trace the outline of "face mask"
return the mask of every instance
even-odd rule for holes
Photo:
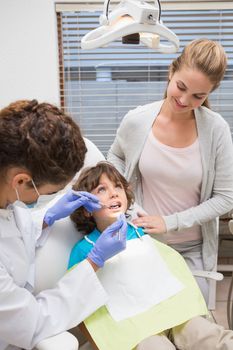
[[[50,194],[40,195],[40,194],[33,180],[31,180],[34,188],[37,194],[38,194],[38,200],[31,203],[25,204],[27,208],[32,209],[37,209],[41,208],[45,206],[57,196],[63,191],[63,189],[55,193]],[[18,201],[20,201],[19,196],[17,189],[15,189]]]
[[[38,209],[44,207],[58,195],[58,193],[52,193],[54,194],[44,195],[40,195],[37,201],[36,201],[32,203],[25,204],[27,208],[32,209]]]
[[[37,201],[35,206],[33,207],[42,207],[44,206],[55,198],[60,192],[59,190],[58,192],[51,194],[44,195],[40,195]]]
[[[31,208],[30,209],[35,207],[37,205],[37,201],[35,201],[35,202],[27,204],[26,203],[27,208]]]

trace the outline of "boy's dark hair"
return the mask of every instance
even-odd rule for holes
[[[96,166],[85,168],[81,173],[78,179],[74,185],[73,184],[73,189],[77,191],[85,191],[90,192],[94,189],[99,185],[100,178],[102,174],[106,174],[106,175],[112,182],[117,183],[121,183],[126,194],[127,200],[127,208],[128,210],[134,200],[134,196],[129,184],[126,180],[118,171],[113,165],[105,161],[100,161]],[[71,220],[76,224],[76,226],[82,233],[87,234],[91,232],[96,228],[96,224],[93,217],[87,215],[87,213],[83,207],[81,207],[73,212],[71,216]]]
[[[86,151],[86,147],[78,125],[68,116],[61,110],[55,106],[47,103],[39,103],[35,100],[29,101],[25,100],[21,100],[13,103],[0,111],[0,169],[2,175],[11,167],[19,166],[29,171],[34,181],[37,186],[48,183],[54,184],[65,183],[75,175],[83,165]]]

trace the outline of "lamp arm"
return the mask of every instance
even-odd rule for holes
[[[102,20],[106,22],[104,23],[100,23],[103,24],[108,24],[109,16],[109,8],[110,0],[105,0],[104,3],[103,9],[103,13],[101,18],[101,22]]]
[[[155,0],[155,5],[156,7],[156,3],[158,5],[159,13],[158,17],[158,21],[160,22],[161,16],[161,7],[160,0],[156,0],[158,1]]]

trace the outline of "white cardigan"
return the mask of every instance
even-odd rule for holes
[[[224,119],[218,114],[205,107],[201,107],[195,110],[195,115],[198,133],[202,163],[203,174],[202,181],[200,204],[187,210],[164,217],[167,229],[167,231],[184,229],[196,225],[201,225],[203,240],[203,254],[204,268],[207,270],[212,270],[216,262],[216,254],[218,243],[217,218],[229,211],[233,209],[233,151],[231,133],[228,125]],[[124,118],[117,132],[116,137],[109,151],[108,158],[133,186],[137,202],[143,206],[143,199],[141,181],[138,164],[144,145],[155,119],[159,113],[164,100],[141,106],[128,112]]]

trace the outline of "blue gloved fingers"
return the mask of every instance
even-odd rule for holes
[[[104,234],[108,235],[115,236],[117,232],[121,229],[124,223],[124,220],[120,219],[119,219],[113,223],[109,226],[108,226],[106,230],[103,231],[102,235]]]
[[[127,223],[124,215],[123,214],[119,217],[118,221],[121,222],[121,227],[119,229],[117,236],[117,238],[121,243],[124,248],[126,247],[127,230]]]
[[[77,209],[82,206],[86,207],[87,211],[92,211],[97,210],[101,208],[97,197],[89,193],[85,192],[79,193],[81,192],[77,192],[70,190],[62,196],[53,206],[48,209],[43,220],[50,226],[57,220],[61,219],[70,215]]]
[[[100,203],[92,202],[92,200],[84,196],[82,196],[79,200],[79,201],[81,205],[79,206],[83,206],[88,212],[98,211],[97,210],[101,209],[101,205]]]
[[[99,201],[98,197],[94,195],[91,193],[84,191],[78,191],[72,190],[72,192],[75,196],[79,196],[79,197],[83,196],[90,199],[93,202],[99,203]]]
[[[82,191],[74,191],[73,189],[73,195],[77,197],[81,205],[79,206],[84,206],[85,209],[89,212],[97,211],[97,210],[101,209],[101,205],[99,202],[99,201],[98,197],[88,192]]]
[[[91,213],[95,211],[100,210],[102,208],[101,204],[97,203],[94,203],[90,201],[87,202],[83,204],[83,205],[87,211]]]
[[[81,196],[78,194],[80,192],[76,191],[75,191],[71,189],[69,189],[65,195],[66,195],[67,201],[71,202],[75,200],[79,197]]]
[[[118,218],[112,225],[108,227],[108,232],[110,233],[111,231],[113,235],[116,235],[117,231],[118,232],[123,235],[122,239],[126,239],[127,228],[127,224],[126,219],[124,214],[121,214]],[[120,236],[118,235],[117,235],[118,237]]]
[[[125,240],[125,245],[126,245],[127,229],[127,224],[125,216],[122,214],[120,218],[122,222],[122,225],[120,229],[119,230],[119,237],[122,241],[123,243]],[[123,219],[122,217],[123,215]]]
[[[102,267],[105,261],[125,249],[126,245],[127,224],[124,218],[120,218],[110,226],[106,228],[96,242],[94,246],[88,255],[88,256],[97,266]]]

